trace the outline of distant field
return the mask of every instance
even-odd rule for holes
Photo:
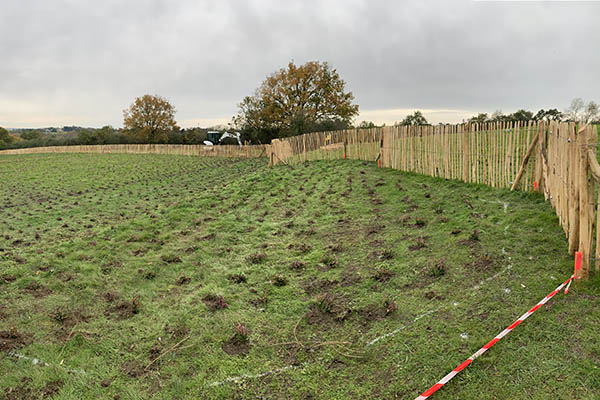
[[[500,190],[378,168],[374,163],[340,160],[267,168],[265,161],[156,155],[94,154],[0,155],[0,399],[52,398],[57,399],[193,399],[413,399],[520,316],[572,273],[572,260],[556,217],[541,195]],[[599,297],[600,283],[597,278],[556,297],[442,389],[431,399],[597,399],[600,392]]]

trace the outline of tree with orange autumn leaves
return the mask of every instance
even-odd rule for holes
[[[326,62],[311,61],[299,66],[291,62],[285,67],[268,76],[252,96],[245,97],[239,105],[238,115],[233,118],[234,125],[253,141],[265,143],[273,138],[296,135],[313,131],[343,129],[351,126],[352,121],[358,114],[358,105],[352,104],[354,97],[352,93],[345,91],[345,82],[340,77],[337,71]]]
[[[124,127],[129,136],[142,143],[167,143],[169,132],[179,129],[174,119],[175,109],[165,98],[157,95],[147,95],[136,98],[129,108],[123,111],[124,119]]]

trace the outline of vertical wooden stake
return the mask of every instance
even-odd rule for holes
[[[379,149],[378,166],[379,167],[381,167],[382,163],[383,151],[383,133],[381,132],[380,144]]]
[[[578,151],[577,136],[575,132],[575,127],[573,123],[569,123],[569,139],[568,143],[569,149],[568,157],[569,159],[569,172],[568,176],[569,192],[569,199],[568,203],[569,211],[569,254],[574,254],[574,252],[578,250],[579,240],[579,193],[578,189],[579,163],[578,161],[579,157]]]
[[[540,190],[539,184],[542,174],[542,146],[545,144],[539,139],[539,145],[536,150],[535,165],[534,178],[533,176],[534,184],[534,191],[539,192]],[[535,128],[534,136],[536,134],[541,140],[541,134],[542,126],[541,128],[542,123],[538,122]]]
[[[579,158],[579,169],[578,174],[580,221],[579,238],[579,250],[582,254],[582,259],[581,278],[587,278],[589,271],[590,243],[590,228],[589,203],[588,168],[587,149],[588,139],[585,127],[579,130],[577,143]]]
[[[468,183],[469,179],[469,139],[468,135],[469,129],[469,125],[462,125],[459,129],[459,134],[462,138],[463,166],[463,181]]]
[[[594,204],[596,196],[596,188],[597,184],[595,180],[592,178],[586,181],[588,182],[588,196],[587,203],[589,219],[589,235],[588,239],[590,256],[592,253],[592,247],[594,243],[594,227],[597,231],[599,227],[595,223],[595,208]],[[587,124],[586,135],[588,147],[583,150],[587,153],[586,161],[587,159],[588,170],[590,163],[590,155],[592,155],[592,159],[597,160],[596,155],[596,148],[598,141],[597,127]],[[586,277],[588,276],[592,269],[591,263],[589,264]],[[596,249],[596,253],[598,253],[598,249]]]

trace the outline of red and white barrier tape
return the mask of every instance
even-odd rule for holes
[[[561,290],[566,284],[567,286],[565,293],[567,293],[572,280],[575,279],[576,274],[573,274],[572,276],[544,298],[507,328],[505,329],[493,339],[485,345],[461,364],[445,376],[437,383],[430,388],[415,399],[416,400],[425,400],[442,387],[461,371],[490,348],[531,315]],[[580,254],[577,254],[575,260],[575,272],[581,267],[581,258]]]

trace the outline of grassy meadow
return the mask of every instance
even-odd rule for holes
[[[93,154],[0,155],[0,399],[414,399],[568,278],[573,268],[565,237],[549,204],[538,194],[513,192],[379,168],[373,163],[345,160],[320,161],[268,168],[264,159],[246,160],[159,155]],[[600,395],[600,282],[598,278],[573,285],[569,294],[560,293],[431,398],[435,399],[597,399]]]

